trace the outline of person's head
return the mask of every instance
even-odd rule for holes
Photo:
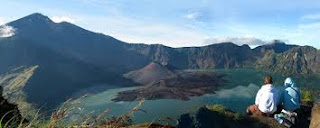
[[[264,77],[264,84],[272,84],[273,83],[272,78],[272,77],[268,75]]]
[[[285,87],[294,87],[295,85],[294,81],[289,77],[285,79],[284,84]]]

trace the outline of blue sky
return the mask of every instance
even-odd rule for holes
[[[233,41],[239,45],[247,43],[253,46],[269,43],[272,39],[279,39],[291,44],[310,45],[320,49],[320,0],[314,0],[233,0],[50,0],[44,0],[40,1],[32,0],[0,0],[0,25],[36,12],[39,12],[50,17],[54,22],[66,21],[70,22],[92,31],[106,34],[130,43],[158,43],[174,47],[199,46],[226,41]]]

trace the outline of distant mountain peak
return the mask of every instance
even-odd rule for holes
[[[32,24],[49,24],[54,23],[49,17],[44,15],[40,13],[35,13],[31,14],[22,18],[19,19],[10,23],[9,24],[13,26],[22,26]]]
[[[37,13],[32,13],[32,14],[25,16],[28,17],[41,17],[45,18],[48,17],[40,13],[35,12]]]
[[[287,44],[283,41],[279,40],[274,40],[269,44],[267,45],[285,45]]]
[[[44,15],[40,13],[34,13],[32,14],[31,14],[21,19],[37,20],[40,21],[51,21],[51,19],[47,16]]]
[[[175,73],[168,68],[168,67],[157,62],[152,62],[148,64],[148,65],[141,69],[124,74],[124,77],[128,79],[132,79],[134,82],[139,83],[145,85],[159,80],[164,79],[170,78],[177,77]]]
[[[150,70],[152,70],[158,67],[162,67],[163,65],[157,62],[152,62],[148,64],[145,68],[145,69]]]
[[[276,53],[282,53],[292,48],[297,47],[297,45],[293,45],[287,44],[284,42],[280,40],[273,40],[271,43],[259,46],[254,49],[260,51],[272,50]]]

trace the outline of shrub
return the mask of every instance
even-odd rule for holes
[[[302,103],[311,104],[312,104],[314,100],[313,93],[312,91],[304,89],[302,89],[301,94],[302,95],[301,99]]]

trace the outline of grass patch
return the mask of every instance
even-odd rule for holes
[[[304,89],[302,89],[301,92],[301,102],[307,104],[312,104],[314,101],[314,92],[310,90]]]
[[[206,105],[206,108],[212,111],[218,112],[221,116],[222,115],[232,118],[232,119],[237,121],[243,119],[242,115],[238,113],[234,112],[233,112],[230,110],[226,108],[222,105],[218,104],[213,104],[215,105]]]
[[[7,122],[3,122],[3,118],[8,115],[6,113],[0,120],[0,128],[14,127],[21,128],[29,127],[42,128],[53,128],[68,127],[72,128],[75,127],[88,128],[93,128],[91,127],[100,128],[113,128],[128,127],[133,125],[131,117],[137,112],[139,111],[143,111],[140,107],[144,102],[144,100],[138,102],[138,104],[132,108],[133,109],[126,114],[116,117],[110,117],[106,114],[111,110],[107,109],[99,115],[98,116],[86,115],[79,112],[78,114],[81,118],[77,119],[76,121],[72,121],[72,123],[66,123],[70,118],[70,116],[72,116],[76,113],[73,113],[75,109],[74,104],[75,106],[78,102],[79,104],[79,99],[76,100],[69,100],[62,104],[61,107],[54,111],[50,117],[50,119],[46,119],[40,118],[41,116],[37,113],[33,119],[27,122],[23,123],[25,119],[24,117],[22,120],[15,120],[15,116],[14,116],[9,120]],[[7,112],[10,113],[12,112]]]

